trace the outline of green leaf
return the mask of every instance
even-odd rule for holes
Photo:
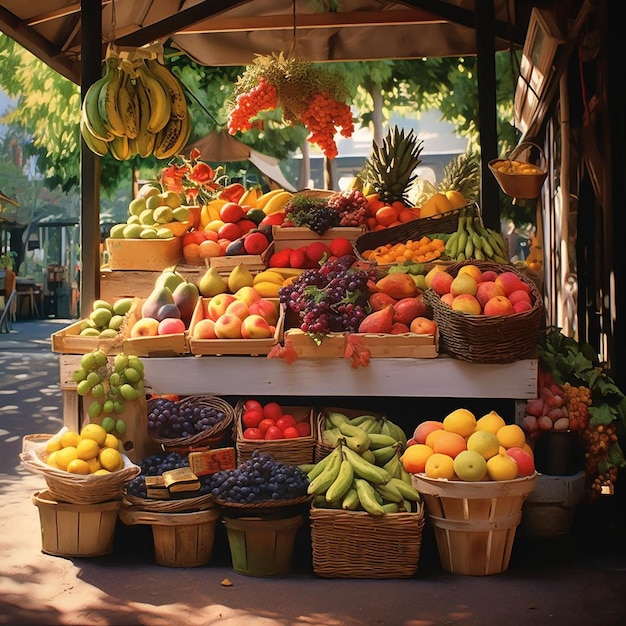
[[[616,466],[621,467],[626,467],[626,458],[618,442],[614,442],[610,447],[608,453],[608,458],[611,463]]]
[[[616,413],[607,403],[596,406],[589,407],[590,423],[593,425],[608,425],[615,419]]]

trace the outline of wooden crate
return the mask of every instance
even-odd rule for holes
[[[122,351],[123,334],[119,331],[118,336],[111,338],[102,338],[87,336],[81,336],[80,334],[83,319],[70,325],[56,332],[51,334],[51,346],[52,352],[67,354],[86,354],[95,350],[100,349],[109,354],[116,354]]]
[[[251,271],[261,271],[267,268],[267,262],[273,251],[273,245],[271,242],[267,249],[260,254],[244,254],[240,255],[212,257],[207,260],[210,267],[216,268],[220,274],[227,274],[238,265],[242,265]]]
[[[108,265],[109,269],[136,270],[161,270],[165,268],[182,262],[183,258],[182,250],[183,248],[182,237],[174,237],[169,239],[135,239],[107,238],[105,242],[108,255]]]
[[[196,356],[207,355],[245,355],[250,356],[267,355],[275,345],[282,341],[284,320],[284,311],[279,307],[279,316],[276,326],[276,330],[273,337],[262,339],[197,339],[193,337],[195,326],[199,321],[207,317],[206,312],[210,298],[200,298],[197,304],[192,317],[188,333],[188,340],[190,352]],[[275,302],[278,309],[278,299],[269,299]]]
[[[307,227],[291,227],[273,226],[274,251],[278,252],[287,248],[298,248],[316,242],[323,242],[328,244],[335,238],[342,237],[347,239],[354,244],[359,237],[365,233],[364,227],[337,227],[329,228],[323,235],[319,235]]]
[[[351,335],[361,341],[364,348],[369,350],[372,358],[434,358],[438,356],[438,336],[422,335],[414,333],[404,333],[396,335],[387,334],[355,333]],[[344,358],[346,346],[346,333],[331,333],[325,337],[319,345],[306,333],[298,329],[289,329],[284,331],[284,343],[289,345],[295,350],[299,357],[314,358]]]

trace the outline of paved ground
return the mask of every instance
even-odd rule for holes
[[[15,323],[13,333],[0,335],[0,624],[142,625],[307,626],[412,626],[505,624],[509,626],[554,624],[618,626],[626,622],[626,517],[617,497],[606,497],[592,507],[577,509],[574,526],[566,536],[540,539],[517,534],[508,571],[494,576],[476,577],[447,574],[441,568],[432,529],[425,526],[419,568],[414,578],[389,580],[323,579],[312,574],[309,528],[303,525],[297,538],[291,574],[285,576],[261,578],[236,574],[232,569],[225,530],[217,525],[212,563],[200,568],[172,568],[155,565],[150,526],[117,526],[113,554],[102,557],[72,559],[42,554],[38,510],[31,501],[32,494],[44,487],[43,478],[24,469],[18,459],[24,434],[56,432],[63,424],[58,377],[58,356],[50,352],[49,334],[69,323],[68,319]],[[223,579],[229,579],[233,586],[222,586]]]

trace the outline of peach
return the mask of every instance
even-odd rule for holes
[[[468,293],[462,293],[453,298],[451,307],[455,311],[461,312],[466,314],[479,315],[482,313],[482,308],[476,297]]]
[[[391,327],[390,332],[390,334],[394,334],[394,335],[406,333],[410,332],[410,330],[408,326],[404,323],[400,322],[394,322]]]
[[[519,301],[523,301],[532,304],[530,295],[526,290],[520,289],[512,292],[508,295],[508,299],[514,304]]]
[[[482,282],[489,281],[495,281],[498,275],[495,271],[491,270],[486,270],[482,272]]]
[[[476,297],[480,304],[483,308],[488,300],[498,295],[504,295],[504,292],[501,286],[492,281],[482,281],[478,286]]]
[[[134,323],[130,330],[130,337],[134,338],[137,337],[158,336],[159,321],[157,319],[149,317],[143,317]]]
[[[532,310],[532,306],[529,302],[523,301],[518,301],[513,304],[513,312],[515,313],[519,313],[528,311]]]
[[[500,295],[492,298],[486,303],[483,309],[483,313],[488,316],[497,315],[508,315],[514,312],[512,303],[510,301],[506,296]]]
[[[183,246],[183,254],[185,261],[189,264],[201,264],[202,260],[200,256],[199,250],[200,244],[196,243],[189,243]]]
[[[215,320],[215,333],[218,339],[238,339],[242,338],[242,334],[241,330],[242,326],[242,321],[237,315],[229,313],[224,313]]]
[[[227,314],[233,314],[240,318],[243,321],[249,314],[249,307],[244,301],[236,299],[227,306],[225,312]]]
[[[278,319],[279,313],[277,304],[265,298],[261,298],[249,304],[249,315],[259,315],[265,319],[270,325],[275,325]]]
[[[192,337],[195,339],[216,339],[217,337],[215,330],[215,321],[207,318],[198,321],[194,326],[192,330]]]
[[[219,239],[227,239],[231,241],[238,239],[242,236],[242,232],[237,224],[229,222],[226,222],[218,229],[217,234]]]
[[[452,275],[445,271],[441,271],[434,274],[430,282],[430,288],[434,290],[438,295],[443,296],[444,294],[449,293],[451,289],[451,285],[454,279]]]
[[[464,273],[456,276],[453,280],[450,286],[450,292],[453,296],[457,296],[461,294],[468,294],[475,296],[477,292],[478,284],[476,280],[468,273]]]
[[[427,420],[420,423],[414,430],[413,435],[413,439],[418,443],[424,444],[427,438],[430,433],[436,430],[443,430],[443,424],[441,421],[431,420]]]
[[[394,311],[393,316],[393,321],[402,323],[408,326],[417,316],[424,316],[427,311],[427,307],[421,295],[420,296],[404,298],[397,301],[393,306]]]
[[[185,323],[179,318],[175,318],[171,317],[169,318],[165,318],[159,322],[158,329],[158,335],[164,335],[181,333],[185,333]]]
[[[517,476],[520,477],[532,475],[535,471],[535,464],[532,455],[522,448],[514,446],[507,449],[505,452],[517,462],[518,471]]]
[[[505,296],[507,296],[514,291],[527,288],[524,282],[515,272],[507,271],[498,275],[494,282],[502,287]]]
[[[229,304],[236,300],[235,295],[225,293],[214,296],[208,301],[207,310],[208,317],[216,321],[219,317],[225,313]]]
[[[433,447],[434,452],[448,455],[449,456],[454,459],[460,452],[467,449],[466,441],[464,437],[457,433],[443,430],[441,435],[437,436],[434,442]]]
[[[254,302],[255,302],[262,298],[258,291],[252,286],[246,285],[241,287],[233,294],[236,299],[245,302],[249,306]]]
[[[457,276],[466,273],[470,275],[478,283],[484,280],[482,271],[480,270],[478,266],[471,264],[463,265],[458,271]]]
[[[418,316],[410,323],[409,328],[410,332],[418,334],[429,335],[435,336],[437,332],[437,323],[433,320],[429,318],[422,316]]]
[[[243,321],[241,327],[241,336],[245,339],[262,339],[269,338],[273,336],[272,328],[262,316],[257,314],[253,314],[246,317]]]
[[[441,302],[451,307],[454,299],[454,296],[450,293],[448,293],[441,296]]]
[[[198,253],[200,259],[205,259],[217,257],[222,256],[222,251],[216,241],[208,240],[204,240],[198,247]]]

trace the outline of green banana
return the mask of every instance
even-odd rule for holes
[[[325,497],[327,502],[332,503],[336,503],[340,506],[345,495],[352,485],[354,477],[354,472],[352,464],[347,459],[343,459],[336,479],[333,482],[326,491]]]
[[[454,259],[458,250],[458,241],[460,236],[460,232],[461,231],[457,230],[450,236],[446,242],[445,251],[446,256],[452,259]]]
[[[310,495],[317,495],[324,494],[328,488],[335,480],[337,478],[342,461],[340,448],[336,448],[331,454],[332,458],[320,474],[310,481],[306,492]]]
[[[372,453],[375,459],[375,464],[382,467],[390,460],[396,455],[397,457],[396,444],[391,445],[371,450]]]
[[[334,447],[337,445],[340,438],[343,438],[343,436],[339,429],[334,427],[335,428],[326,429],[322,431],[322,440],[329,445]]]
[[[363,509],[372,515],[381,516],[385,514],[385,510],[378,500],[373,486],[368,481],[361,478],[355,478],[354,481],[359,500]]]
[[[370,448],[370,436],[364,430],[357,426],[354,426],[346,422],[339,424],[338,429],[344,435],[347,446],[356,452],[361,453]]]
[[[365,422],[358,427],[365,431],[367,434],[377,433],[381,433],[382,421],[383,420],[378,419],[370,420]]]
[[[338,412],[329,412],[326,416],[326,420],[332,429],[332,427],[339,428],[340,424],[344,424],[349,422],[349,418],[345,414]]]
[[[398,513],[400,509],[400,507],[398,503],[392,502],[388,502],[384,504],[383,503],[382,507],[384,511],[384,514],[389,514]]]
[[[81,113],[85,121],[86,128],[93,136],[102,141],[111,141],[115,135],[105,126],[100,117],[98,109],[98,100],[100,91],[109,78],[107,73],[108,67],[104,65],[102,77],[94,82],[88,89],[83,100],[82,109]]]
[[[347,446],[343,446],[343,452],[346,458],[352,463],[355,475],[368,481],[374,484],[379,484],[387,482],[391,477],[387,471],[383,468],[379,467],[365,459]]]
[[[373,452],[374,451],[368,450],[363,451],[361,454],[362,458],[373,464],[376,464],[376,458]]]
[[[403,497],[399,490],[398,490],[393,486],[391,486],[387,483],[383,485],[378,484],[374,486],[377,491],[382,497],[383,501],[390,502],[399,503],[403,502]]]
[[[102,156],[108,152],[108,142],[103,141],[94,135],[87,129],[83,114],[81,114],[79,125],[81,135],[87,147],[95,154],[99,156]]]
[[[386,429],[385,433],[396,440],[406,445],[407,441],[407,437],[406,434],[402,428],[392,421],[387,419],[385,420],[386,424]]]
[[[317,477],[331,462],[334,457],[340,454],[339,448],[335,448],[326,456],[313,465],[312,469],[307,473],[310,482]]]
[[[399,441],[390,435],[381,433],[380,434],[372,433],[368,435],[370,440],[370,444],[369,448],[373,450],[380,448],[396,445],[395,444]]]
[[[408,484],[402,480],[397,478],[391,478],[389,482],[385,485],[389,488],[394,488],[406,499],[411,501],[420,502],[421,500],[421,495],[413,486]]]
[[[401,478],[401,472],[403,469],[402,463],[398,455],[396,454],[383,465],[383,467],[392,477]]]
[[[341,508],[344,510],[357,510],[362,507],[355,487],[354,481],[343,498]]]
[[[180,119],[187,117],[188,111],[184,91],[182,84],[176,76],[166,67],[154,59],[148,59],[146,63],[147,68],[162,85],[169,95],[171,106],[171,115]]]
[[[348,423],[354,426],[360,426],[366,423],[377,419],[376,417],[368,414],[364,414],[351,418]]]
[[[314,463],[306,463],[302,464],[299,464],[297,467],[303,472],[308,475],[313,469],[317,465]]]

